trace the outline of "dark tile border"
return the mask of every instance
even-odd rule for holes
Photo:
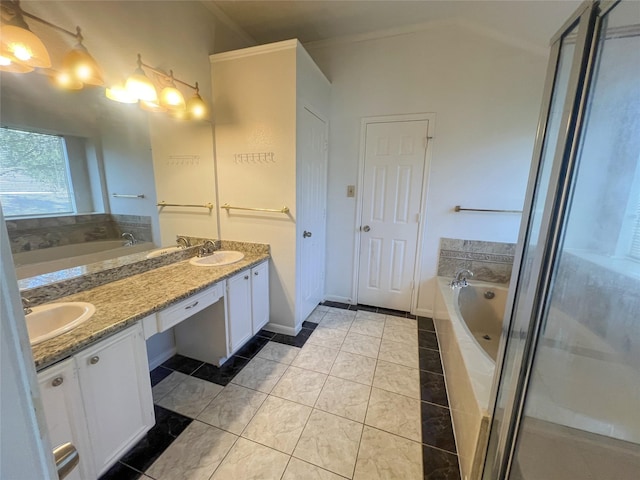
[[[220,367],[207,363],[205,363],[192,374],[194,377],[224,386],[225,386],[249,363],[250,359],[236,355],[231,357]]]
[[[180,355],[181,354],[177,354],[161,364],[161,366],[171,370],[177,371],[185,374],[190,375],[194,372],[201,366],[205,363],[204,362]]]
[[[419,318],[417,316],[405,311],[390,309],[368,305],[362,304],[358,304],[356,305],[330,301],[325,301],[319,305],[330,307],[343,309],[347,309],[352,311],[356,311],[360,310],[370,312],[396,316],[413,319]]]
[[[143,474],[132,468],[124,464],[117,462],[109,470],[99,477],[99,480],[136,480],[140,478]]]
[[[457,455],[425,445],[423,445],[423,468],[424,480],[460,480],[461,478]]]
[[[441,360],[438,341],[433,319],[426,317],[417,317],[418,322],[419,358],[421,393],[421,418],[423,453],[423,474],[425,480],[460,480],[461,477],[451,416]]]
[[[193,420],[190,418],[154,404],[156,422],[155,426],[150,429],[143,438],[126,453],[118,462],[139,472],[145,472],[153,463],[168,447],[177,437]],[[124,469],[122,470],[126,473],[131,473]],[[120,467],[114,467],[117,471]],[[121,478],[119,477],[109,477],[112,478]]]

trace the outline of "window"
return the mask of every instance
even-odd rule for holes
[[[5,217],[15,217],[66,214],[75,213],[75,202],[70,180],[69,165],[64,137],[35,133],[5,128],[0,128],[0,199]]]
[[[635,215],[635,219],[631,238],[631,242],[629,250],[629,256],[636,260],[640,260],[640,202],[639,202],[636,209]]]

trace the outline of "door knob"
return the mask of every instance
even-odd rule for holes
[[[368,225],[366,225],[360,228],[363,230],[361,231],[368,232],[370,231],[370,227]]]
[[[303,233],[303,238],[307,238],[312,236],[312,232],[306,231],[306,229]]]

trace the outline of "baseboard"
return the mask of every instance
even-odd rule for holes
[[[279,333],[291,336],[295,336],[299,333],[300,327],[298,329],[269,322],[265,325],[264,329],[275,333]]]
[[[352,299],[348,297],[337,296],[331,295],[326,295],[324,299],[326,301],[341,302],[339,303],[353,304]]]
[[[149,359],[149,371],[151,371],[163,363],[170,358],[174,356],[177,352],[176,348],[175,346],[170,349],[161,352],[152,359]]]

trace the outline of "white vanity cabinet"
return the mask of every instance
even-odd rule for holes
[[[268,262],[264,262],[251,269],[251,305],[252,327],[253,336],[269,322],[269,313],[270,309],[269,300],[269,273]]]
[[[39,372],[38,377],[49,431],[53,446],[70,441],[76,446],[80,455],[80,467],[68,478],[93,480],[103,473],[144,435],[155,423],[153,404],[144,337],[141,325],[137,324],[86,349],[66,360]]]
[[[226,305],[227,313],[226,311],[230,354],[237,350],[248,340],[252,337],[251,296],[251,275],[249,269],[232,277],[227,280]]]
[[[241,347],[269,321],[269,293],[268,262],[264,262],[248,270],[243,271],[227,280],[226,312],[229,341],[229,356]]]
[[[103,473],[153,426],[155,422],[153,404],[144,337],[141,325],[139,323],[81,352],[75,356],[89,432],[94,462],[98,475]]]
[[[79,465],[66,478],[70,480],[80,480],[93,479],[97,477],[93,463],[87,428],[77,372],[73,358],[70,358],[44,370],[38,374],[38,382],[43,404],[49,436],[53,448],[70,441],[79,452]]]

